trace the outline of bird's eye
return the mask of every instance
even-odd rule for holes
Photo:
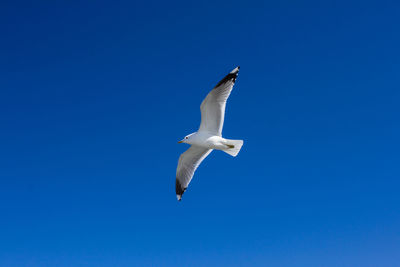
[[[188,139],[188,137],[185,137],[185,139]]]

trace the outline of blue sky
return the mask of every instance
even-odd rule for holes
[[[215,1],[211,2],[165,1],[88,1],[84,3],[67,1],[2,1],[0,11],[0,261],[0,266],[123,266],[364,266],[398,266],[400,245],[400,122],[400,68],[399,3],[382,1]],[[218,151],[213,152],[199,168],[182,201],[178,203],[175,196],[175,174],[178,157],[188,146],[175,143],[198,128],[200,117],[199,105],[205,96],[219,80],[238,64],[242,68],[228,103],[223,135],[228,138],[246,140],[242,150],[236,159]]]

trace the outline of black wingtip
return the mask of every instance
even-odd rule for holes
[[[215,87],[217,87],[227,82],[232,81],[234,84],[236,80],[236,78],[237,78],[240,67],[241,66],[239,66],[234,69],[219,82]]]
[[[177,178],[176,181],[176,192],[177,200],[180,201],[181,201],[183,193],[185,192],[186,188],[183,188],[179,180]]]

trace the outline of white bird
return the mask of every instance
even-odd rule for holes
[[[180,201],[192,178],[196,169],[205,158],[211,153],[213,149],[221,150],[235,157],[239,152],[243,144],[243,140],[233,140],[222,138],[222,131],[224,120],[226,102],[231,92],[239,71],[239,65],[222,79],[211,91],[203,101],[200,107],[201,111],[201,123],[198,131],[188,135],[177,143],[186,143],[192,146],[180,156],[176,174],[176,197]]]

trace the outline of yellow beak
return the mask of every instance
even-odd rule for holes
[[[177,142],[179,143],[183,143],[183,140],[179,141]]]

